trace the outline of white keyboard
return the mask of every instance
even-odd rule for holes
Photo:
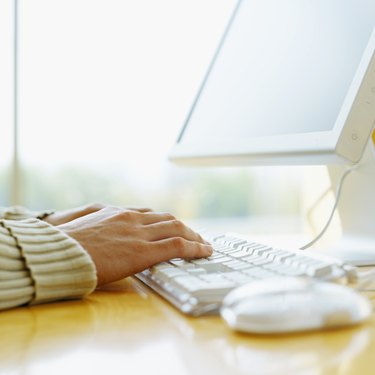
[[[300,276],[316,278],[336,282],[346,282],[346,265],[340,261],[333,258],[324,257],[305,250],[290,250],[273,247],[247,240],[238,236],[221,234],[219,235],[203,235],[214,247],[214,253],[207,258],[188,260],[176,259],[158,264],[136,275],[142,281],[174,305],[183,313],[196,316],[211,313],[218,313],[222,301],[226,294],[234,288],[255,280],[286,276]]]

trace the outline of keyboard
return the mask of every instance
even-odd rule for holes
[[[275,277],[297,276],[315,278],[333,282],[348,283],[346,265],[339,260],[304,250],[294,250],[276,247],[252,241],[238,235],[228,234],[214,234],[204,233],[203,235],[212,245],[214,250],[212,255],[206,258],[186,260],[182,259],[173,259],[167,262],[160,263],[140,273],[135,276],[184,313],[194,316],[218,313],[223,299],[228,292],[235,288],[253,281]]]

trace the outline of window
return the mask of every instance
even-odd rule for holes
[[[0,54],[1,58],[0,73],[0,163],[0,207],[9,203],[10,190],[10,186],[9,182],[11,178],[10,171],[12,156],[13,130],[13,83],[13,36],[14,16],[13,1],[9,0],[4,0],[0,2]]]
[[[34,209],[60,209],[96,201],[125,206],[147,206],[157,210],[170,211],[183,218],[226,217],[243,218],[258,214],[267,215],[290,214],[295,227],[295,216],[299,209],[299,201],[294,193],[299,187],[295,172],[277,168],[265,170],[256,168],[184,169],[169,165],[167,155],[176,138],[203,75],[214,51],[235,1],[231,0],[162,0],[158,1],[146,0],[131,1],[113,0],[19,0],[19,63],[18,67],[19,85],[18,107],[19,129],[19,152],[22,169],[20,203]],[[264,191],[263,183],[264,179],[277,179],[280,189],[271,193]],[[289,198],[279,199],[287,189]],[[2,95],[1,102],[8,102]]]

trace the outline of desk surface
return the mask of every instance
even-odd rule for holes
[[[277,337],[264,337],[234,333],[227,328],[219,317],[190,318],[182,315],[138,281],[129,278],[97,291],[85,300],[64,302],[16,309],[0,313],[0,374],[54,375],[63,374],[132,374],[160,374],[167,375],[204,374],[221,375],[254,374],[258,375],[301,374],[312,375],[375,374],[375,315],[364,325],[354,328]]]

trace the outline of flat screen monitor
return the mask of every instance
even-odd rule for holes
[[[177,141],[170,154],[170,160],[181,164],[198,165],[276,165],[309,164],[337,165],[363,163],[363,168],[352,174],[340,202],[339,211],[348,248],[349,259],[354,253],[357,258],[352,263],[367,264],[370,257],[375,265],[375,201],[373,197],[375,189],[375,155],[368,151],[370,137],[375,121],[375,0],[243,0],[237,2],[212,61],[193,101]],[[333,186],[338,181],[337,172],[332,169]],[[362,262],[360,253],[368,260]]]
[[[256,164],[289,164],[355,162],[360,159],[374,123],[375,113],[375,0],[242,0],[237,3],[216,53],[188,114],[185,123],[170,157],[174,162],[221,165]]]

